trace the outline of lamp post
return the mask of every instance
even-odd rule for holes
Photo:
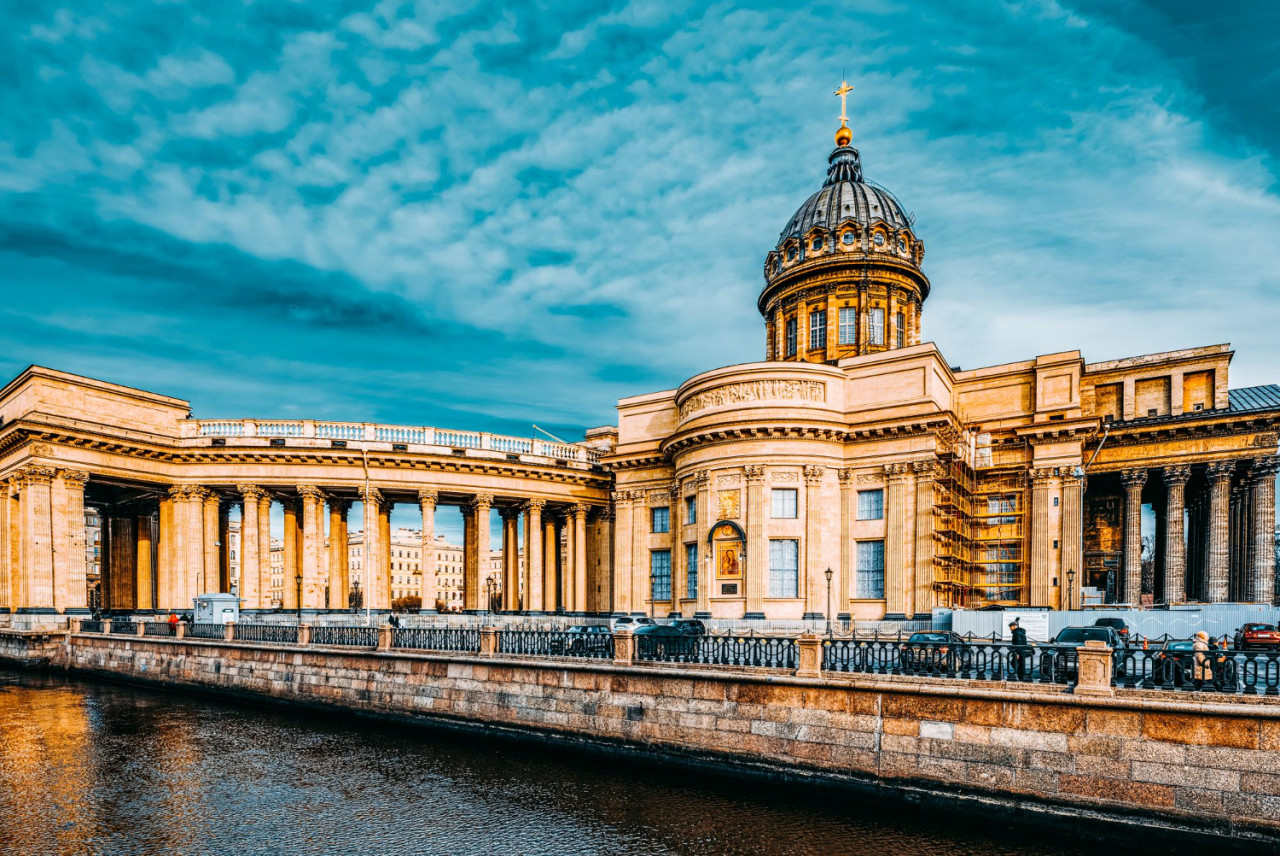
[[[1068,569],[1066,576],[1068,585],[1067,594],[1067,609],[1069,610],[1074,608],[1074,587],[1075,569]]]
[[[295,577],[297,596],[297,613],[298,623],[301,624],[302,592],[302,584],[303,578],[300,572]]]
[[[831,588],[833,576],[833,571],[829,566],[824,573],[827,585],[826,632],[829,637],[832,632],[831,613],[832,607],[832,590]]]
[[[497,588],[497,583],[494,577],[491,576],[486,579],[486,592],[487,596],[486,607],[486,614],[492,614],[494,596]]]

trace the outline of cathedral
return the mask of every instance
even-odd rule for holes
[[[800,205],[765,256],[758,306],[765,326],[764,362],[713,369],[670,389],[620,401],[616,447],[605,460],[615,479],[614,610],[625,612],[722,618],[926,619],[934,607],[1034,606],[1067,610],[1089,603],[1272,602],[1275,597],[1274,514],[1280,386],[1229,389],[1230,346],[1221,344],[1090,364],[1078,350],[1040,355],[1018,362],[961,371],[921,336],[921,316],[932,286],[923,271],[924,243],[896,196],[866,178],[844,115],[821,187]],[[1143,506],[1156,524],[1143,545]]]
[[[962,372],[920,333],[931,284],[924,272],[925,243],[895,195],[868,180],[843,114],[822,185],[799,206],[765,257],[758,305],[764,328],[763,362],[712,369],[669,389],[620,400],[617,426],[594,429],[578,444],[442,428],[307,419],[195,418],[187,401],[33,365],[0,389],[0,614],[52,616],[87,612],[92,605],[122,611],[188,610],[199,593],[235,591],[245,612],[282,608],[303,614],[346,608],[358,568],[365,607],[382,611],[411,584],[429,613],[439,594],[436,572],[403,579],[404,545],[392,541],[391,512],[400,503],[421,515],[421,568],[438,567],[435,511],[449,505],[463,513],[462,608],[488,609],[485,586],[499,580],[503,611],[533,614],[691,616],[722,619],[921,619],[937,607],[1024,606],[1069,609],[1092,603],[1275,602],[1276,566],[1273,546],[1280,387],[1229,388],[1230,347],[1222,344],[1094,363],[1072,350]],[[348,532],[362,531],[358,557],[348,557]],[[500,546],[501,566],[485,580],[490,553]]]

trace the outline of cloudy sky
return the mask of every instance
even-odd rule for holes
[[[763,357],[763,325],[754,307],[764,256],[794,209],[821,183],[839,104],[831,93],[844,73],[853,84],[851,122],[868,177],[892,189],[916,215],[934,291],[925,308],[925,334],[965,368],[1078,347],[1090,361],[1229,340],[1237,349],[1232,386],[1280,381],[1280,182],[1280,78],[1274,58],[1280,7],[1262,3],[927,2],[526,4],[445,2],[106,2],[5,4],[0,26],[0,375],[37,363],[189,398],[197,415],[375,420],[528,434],[534,421],[566,436],[612,420],[617,397],[671,387],[699,370]]]

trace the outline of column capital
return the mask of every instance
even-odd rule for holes
[[[1189,482],[1192,472],[1189,466],[1181,465],[1176,466],[1166,466],[1163,470],[1163,478],[1166,485],[1170,487],[1177,486],[1184,486]]]
[[[842,486],[847,486],[853,483],[856,473],[855,468],[838,468],[837,473],[838,479]]]
[[[1236,462],[1232,460],[1228,461],[1216,461],[1209,464],[1206,471],[1208,479],[1212,482],[1219,482],[1229,480],[1234,473],[1236,468]]]
[[[1138,490],[1147,482],[1147,473],[1146,469],[1127,469],[1121,471],[1120,475],[1122,483],[1127,490]]]
[[[478,510],[482,508],[486,511],[492,507],[494,497],[493,494],[475,494],[472,498],[466,505],[473,510]]]
[[[705,487],[710,484],[710,473],[704,469],[693,474],[692,480],[698,489]]]
[[[44,484],[50,483],[56,474],[56,470],[51,467],[35,464],[29,464],[18,469],[14,475],[19,485]]]
[[[1059,475],[1058,469],[1053,467],[1046,467],[1042,468],[1031,468],[1028,472],[1029,479],[1035,487],[1045,487],[1049,481]]]
[[[1280,458],[1273,456],[1268,456],[1252,459],[1250,466],[1250,471],[1256,480],[1263,480],[1275,477],[1280,466]]]
[[[765,476],[765,467],[762,465],[748,465],[744,467],[744,473],[748,484],[762,484]]]
[[[940,466],[936,459],[932,458],[925,458],[917,460],[911,462],[911,467],[917,478],[926,479],[931,479],[937,476],[940,470]]]
[[[826,472],[826,467],[818,465],[806,465],[803,469],[803,476],[806,484],[813,486],[820,485]]]
[[[305,499],[310,499],[318,501],[324,501],[325,497],[324,493],[319,487],[312,485],[298,485],[296,489],[299,496]]]
[[[349,511],[353,501],[347,498],[331,495],[327,495],[327,501],[330,509],[344,515]]]
[[[65,470],[59,470],[59,476],[64,482],[73,483],[77,483],[82,486],[89,480],[90,475],[87,471],[75,470]]]
[[[508,521],[516,519],[520,514],[521,509],[517,506],[506,506],[498,508],[500,516],[503,521]]]
[[[611,506],[599,506],[594,509],[596,519],[603,521],[612,521],[615,517],[615,509]]]
[[[238,484],[235,489],[248,501],[257,501],[268,497],[268,493],[259,486],[248,484]]]
[[[912,471],[910,463],[893,463],[884,465],[884,471],[887,478],[891,481],[904,481],[909,477]]]
[[[420,505],[425,506],[436,507],[438,503],[438,491],[431,489],[420,489],[417,494]]]
[[[362,502],[373,504],[381,503],[383,500],[383,495],[379,489],[371,486],[367,487],[361,487],[357,490]]]
[[[573,517],[579,520],[585,520],[588,509],[587,505],[583,503],[574,503],[569,510],[572,513]]]
[[[524,511],[531,513],[537,513],[541,514],[546,505],[546,500],[538,498],[529,498],[521,506]]]

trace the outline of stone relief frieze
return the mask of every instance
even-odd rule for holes
[[[680,408],[680,418],[684,419],[701,410],[722,405],[747,402],[776,400],[825,402],[825,385],[820,381],[778,380],[761,380],[732,383],[697,393],[683,402]]]
[[[736,485],[740,483],[740,476],[735,473],[733,474],[723,474],[718,476],[716,482],[717,486]]]
[[[798,474],[794,472],[782,471],[780,472],[773,472],[771,475],[771,481],[775,484],[794,484],[798,482]]]

